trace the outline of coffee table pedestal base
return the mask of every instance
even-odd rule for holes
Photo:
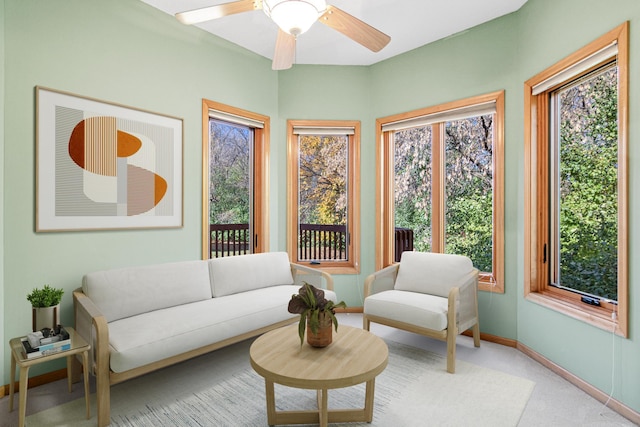
[[[372,422],[373,416],[373,404],[374,398],[375,378],[366,382],[365,401],[364,409],[328,409],[328,389],[317,390],[318,406],[318,410],[282,411],[276,411],[275,402],[275,397],[274,382],[265,379],[266,389],[266,399],[268,424],[271,426],[279,425],[302,424],[318,424],[322,427],[327,427],[328,423],[361,422]]]

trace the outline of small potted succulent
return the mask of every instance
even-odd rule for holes
[[[330,344],[332,340],[332,324],[337,332],[338,326],[338,321],[335,315],[335,309],[346,307],[344,301],[337,303],[326,299],[323,290],[319,289],[308,283],[304,282],[298,293],[293,295],[288,306],[288,312],[301,315],[298,329],[301,346],[304,339],[305,331],[308,327],[307,336],[307,342],[314,347],[324,347]]]
[[[32,304],[33,332],[38,331],[44,328],[54,329],[60,322],[60,304],[64,291],[62,288],[54,288],[47,284],[40,288],[34,288],[27,296],[27,300]]]

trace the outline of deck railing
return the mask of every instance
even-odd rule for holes
[[[395,243],[394,247],[395,253],[395,261],[399,263],[403,251],[414,251],[414,234],[412,229],[407,228],[395,227]]]
[[[298,252],[298,260],[303,261],[326,260],[347,260],[347,226],[341,225],[300,224]]]
[[[251,253],[250,248],[249,224],[210,224],[210,242],[211,258],[239,255]]]
[[[320,260],[346,260],[348,239],[345,225],[300,224],[298,252],[299,260],[305,261]],[[210,245],[212,258],[238,255],[251,253],[250,237],[248,224],[210,224]],[[413,230],[408,228],[395,227],[395,261],[398,262],[403,251],[412,251],[414,240]]]

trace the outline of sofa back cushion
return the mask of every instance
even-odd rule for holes
[[[209,260],[209,270],[211,278],[211,290],[214,297],[218,297],[261,288],[278,285],[287,285],[294,284],[287,252],[269,252],[254,254],[218,258]]]
[[[451,288],[462,285],[464,280],[474,269],[472,262],[468,257],[460,255],[406,251],[402,254],[394,289],[429,294],[447,298]]]
[[[152,265],[100,271],[87,274],[83,277],[82,290],[97,306],[105,316],[108,322],[147,312],[210,298],[212,298],[207,261],[198,260]]]

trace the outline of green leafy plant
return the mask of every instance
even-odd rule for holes
[[[32,307],[50,307],[58,305],[60,302],[65,291],[61,288],[53,288],[47,284],[42,288],[35,288],[32,292],[27,295],[27,300],[31,303]]]
[[[344,301],[337,303],[326,299],[323,289],[319,289],[308,283],[304,282],[298,293],[293,295],[288,306],[288,312],[301,315],[298,328],[301,344],[302,345],[306,328],[307,320],[309,320],[309,326],[312,333],[317,333],[320,325],[320,313],[324,313],[329,316],[337,333],[338,325],[338,321],[335,315],[335,309],[347,307]]]

